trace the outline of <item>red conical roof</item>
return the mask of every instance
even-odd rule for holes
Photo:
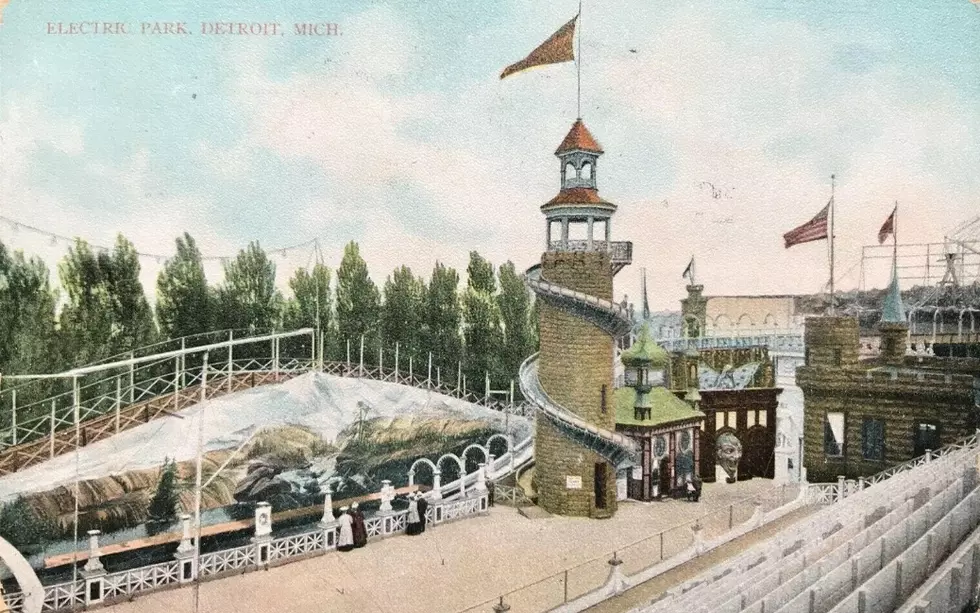
[[[575,150],[582,150],[595,153],[602,154],[604,151],[585,126],[581,119],[577,119],[568,133],[555,153],[556,155]]]

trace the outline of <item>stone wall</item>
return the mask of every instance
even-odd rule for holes
[[[807,365],[844,366],[852,366],[858,364],[860,340],[858,322],[856,318],[848,317],[808,317],[805,324],[804,341],[807,353]]]
[[[613,338],[591,323],[541,300],[539,304],[539,324],[540,346],[539,375],[542,386],[552,399],[589,422],[609,430],[615,429],[615,411],[612,399],[614,346]],[[562,434],[548,420],[539,418],[535,443],[535,479],[541,508],[556,514],[599,517],[613,514],[616,508],[615,471],[603,459]],[[542,257],[542,279],[600,298],[612,300],[612,271],[608,254],[596,252],[579,253],[549,252]],[[606,473],[606,509],[595,509],[594,479],[596,462],[604,464]],[[567,476],[581,477],[582,489],[567,489]],[[604,385],[606,398],[605,412],[601,404]]]
[[[978,423],[972,395],[973,377],[932,373],[917,376],[913,374],[895,374],[885,371],[870,372],[860,368],[839,368],[802,366],[797,369],[797,383],[804,393],[804,461],[810,482],[833,481],[840,474],[848,477],[869,476],[914,457],[914,430],[919,422],[935,422],[939,424],[940,444],[945,445],[973,434]],[[827,412],[845,413],[845,445],[843,458],[826,457],[824,451],[824,422]],[[884,461],[868,461],[863,458],[862,428],[865,417],[885,421]]]

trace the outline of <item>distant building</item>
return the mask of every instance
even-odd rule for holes
[[[907,345],[909,329],[894,270],[878,327],[880,336],[880,354],[867,360],[859,357],[859,323],[854,317],[813,317],[805,319],[805,364],[797,368],[796,380],[804,395],[804,464],[810,481],[832,481],[839,475],[853,478],[870,475],[972,434],[980,423],[980,359],[911,355]]]

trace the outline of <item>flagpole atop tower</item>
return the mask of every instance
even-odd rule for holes
[[[582,0],[579,0],[578,23],[578,39],[577,43],[578,47],[577,68],[577,118],[581,120],[581,73],[582,55],[581,51],[582,47]]]
[[[835,298],[834,271],[834,243],[835,237],[834,233],[835,191],[835,175],[831,174],[832,184],[832,192],[830,210],[830,312],[831,316],[835,315],[834,296]]]
[[[898,214],[898,204],[897,199],[895,203],[893,226],[893,262],[897,271],[897,240]]]

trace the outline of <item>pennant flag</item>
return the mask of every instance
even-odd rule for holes
[[[690,278],[693,284],[694,262],[694,258],[692,258],[682,274],[682,278]]]
[[[895,230],[895,219],[897,211],[897,204],[894,210],[881,227],[878,234],[879,245],[883,243],[889,235],[893,235]]]
[[[828,216],[830,207],[833,200],[832,198],[825,207],[813,218],[809,221],[783,235],[786,248],[796,245],[828,238]]]
[[[573,42],[575,25],[578,15],[576,16],[535,49],[524,59],[509,66],[502,71],[500,78],[505,78],[510,75],[532,67],[570,61],[574,61]]]

